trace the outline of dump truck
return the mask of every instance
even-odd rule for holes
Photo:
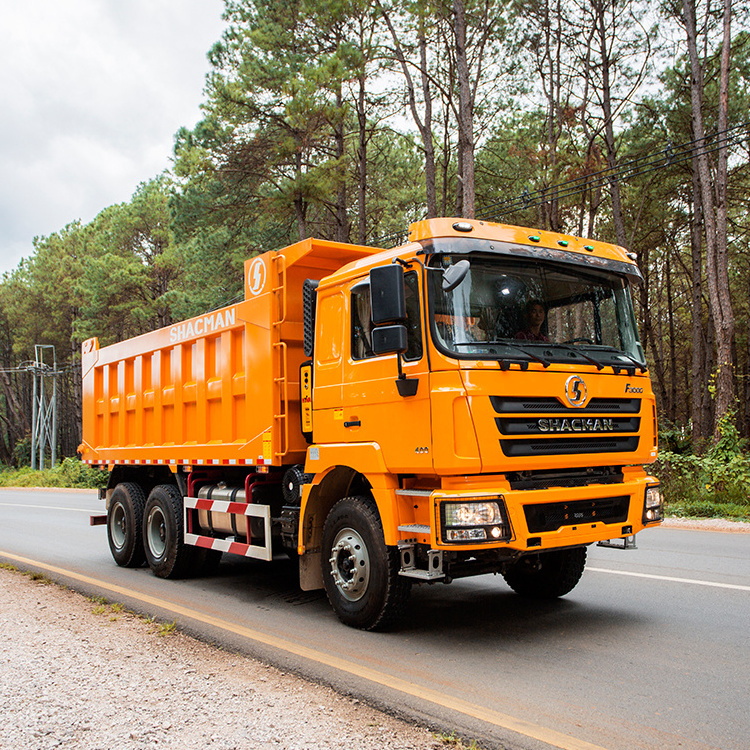
[[[95,337],[82,343],[83,405],[82,460],[109,471],[105,515],[91,521],[105,524],[114,562],[124,567],[147,565],[163,579],[208,573],[225,553],[271,562],[284,555],[298,560],[301,589],[324,589],[341,622],[364,630],[391,627],[404,612],[412,585],[446,584],[470,575],[501,574],[515,593],[532,598],[557,598],[570,592],[582,576],[589,544],[633,548],[636,533],[660,525],[663,511],[658,482],[645,467],[658,455],[656,405],[631,303],[630,286],[641,279],[635,255],[613,245],[560,234],[474,220],[443,218],[414,223],[404,244],[388,250],[311,238],[245,261],[243,301],[101,349]]]

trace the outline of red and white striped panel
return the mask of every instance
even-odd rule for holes
[[[202,510],[214,513],[228,513],[263,519],[266,545],[249,544],[237,542],[231,539],[219,539],[199,534],[185,532],[184,539],[186,544],[268,561],[272,560],[271,538],[270,505],[240,503],[228,501],[186,497],[184,501],[185,515],[185,529],[189,529],[188,514],[191,510]]]
[[[211,466],[215,465],[240,466],[271,465],[273,461],[261,459],[257,461],[250,459],[160,459],[156,460],[148,459],[83,459],[82,463],[101,466],[114,465],[184,465]]]

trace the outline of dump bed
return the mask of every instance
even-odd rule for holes
[[[262,254],[245,262],[245,301],[101,349],[95,337],[82,343],[83,401],[82,460],[94,464],[278,465],[302,462],[307,445],[300,429],[299,368],[304,359],[302,289],[305,279],[319,280],[347,263],[378,252],[373,248],[309,239],[281,250]]]

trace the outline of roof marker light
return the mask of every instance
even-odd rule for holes
[[[584,248],[586,250],[592,252],[594,251],[594,247],[590,245],[585,245]]]
[[[467,222],[457,222],[452,225],[454,230],[462,232],[470,232],[473,230],[473,226]]]
[[[560,245],[562,247],[567,247],[569,243],[567,240],[558,240],[558,245]]]
[[[527,238],[533,242],[539,242],[540,240],[540,236],[538,235],[531,235]]]

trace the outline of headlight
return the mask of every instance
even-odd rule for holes
[[[646,524],[663,520],[663,505],[659,486],[651,486],[646,489],[644,502],[643,523]]]
[[[491,501],[445,501],[440,504],[442,538],[443,542],[451,543],[472,542],[488,542],[505,541],[511,538],[510,529],[502,498]]]

